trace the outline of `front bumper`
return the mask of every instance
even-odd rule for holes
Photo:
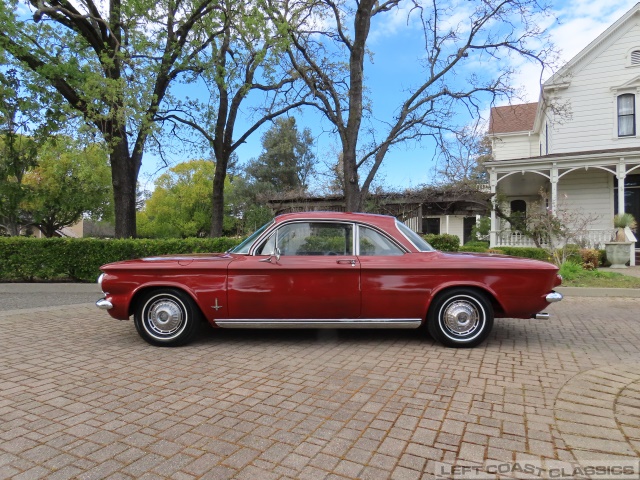
[[[112,303],[104,298],[102,298],[96,302],[96,306],[101,309],[105,310],[109,310],[113,308],[113,307]]]

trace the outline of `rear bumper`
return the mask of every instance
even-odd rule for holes
[[[548,303],[555,303],[560,301],[563,299],[563,295],[560,293],[554,291],[548,294],[547,294],[545,298]]]

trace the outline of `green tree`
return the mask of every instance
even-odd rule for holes
[[[292,192],[302,194],[307,191],[310,178],[315,170],[316,160],[313,151],[313,140],[310,130],[306,129],[301,132],[297,129],[295,118],[277,118],[262,137],[262,152],[259,157],[250,161],[241,173],[232,176],[233,189],[226,197],[226,206],[238,220],[238,233],[244,234],[250,233],[274,217],[270,207],[265,205],[265,201],[277,194]]]
[[[309,129],[304,129],[302,133],[298,131],[294,117],[276,119],[271,128],[262,136],[262,145],[263,151],[258,158],[251,161],[246,168],[247,175],[255,183],[265,185],[268,190],[282,192],[293,190],[306,191],[308,187],[308,183],[315,168],[315,156],[313,152],[313,139]]]
[[[48,140],[50,134],[56,127],[57,112],[47,107],[46,100],[51,99],[51,95],[38,95],[38,92],[26,85],[20,71],[15,68],[0,71],[0,230],[10,235],[19,235],[22,229],[31,224],[31,217],[20,207],[28,194],[28,189],[23,183],[24,174],[36,164],[38,152],[42,144]]]
[[[70,108],[79,113],[89,125],[101,134],[109,150],[114,196],[116,237],[133,237],[136,233],[136,184],[147,142],[153,131],[159,108],[175,100],[170,94],[170,87],[177,82],[189,83],[197,80],[197,75],[210,67],[202,61],[202,54],[219,34],[222,20],[218,0],[143,0],[95,2],[91,0],[27,0],[34,15],[30,18],[22,13],[19,0],[8,0],[0,3],[0,48],[44,80],[62,96]]]
[[[65,137],[58,137],[50,140],[39,150],[37,165],[25,173],[23,183],[29,190],[21,206],[22,210],[27,212],[31,220],[31,224],[39,228],[46,237],[51,237],[61,228],[75,224],[85,215],[98,219],[109,219],[113,216],[111,200],[113,195],[110,179],[110,170],[107,153],[102,145],[94,144],[86,146]]]
[[[439,141],[445,132],[457,130],[458,111],[465,110],[478,117],[483,107],[497,98],[514,96],[516,92],[509,84],[514,68],[500,60],[517,57],[544,65],[553,60],[553,52],[541,27],[541,19],[549,15],[549,6],[534,0],[461,0],[424,2],[420,0],[272,0],[273,22],[290,35],[288,58],[291,68],[296,71],[312,96],[311,103],[331,124],[340,140],[346,207],[347,211],[361,211],[366,197],[388,151],[397,144],[429,137]],[[412,85],[403,85],[403,98],[385,122],[374,119],[374,98],[367,98],[366,65],[374,52],[370,51],[372,25],[399,17],[404,15],[411,29],[419,32],[416,43],[425,47],[417,56],[414,68],[421,73],[421,79]],[[493,76],[486,72],[478,75],[477,63],[490,62],[500,65]],[[395,65],[386,65],[389,72]]]
[[[207,160],[192,160],[178,164],[162,175],[156,180],[153,192],[138,215],[140,235],[145,237],[160,238],[168,238],[205,237],[209,233],[211,221],[211,186],[215,171],[215,163]],[[233,232],[235,219],[229,215],[225,215],[224,229],[228,234]],[[225,187],[228,192],[232,187],[228,179]]]

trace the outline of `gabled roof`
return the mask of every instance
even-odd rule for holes
[[[621,27],[636,15],[640,13],[640,2],[636,4],[594,40],[570,60],[544,83],[544,87],[548,88],[558,84],[563,84],[568,73],[575,67],[580,64],[594,53],[598,51],[600,46],[608,39],[618,32]]]
[[[488,133],[493,134],[524,132],[528,132],[533,130],[538,106],[538,102],[515,105],[510,105],[491,108]]]

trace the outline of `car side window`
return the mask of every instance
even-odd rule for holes
[[[327,222],[301,222],[284,225],[277,231],[277,246],[281,256],[302,255],[353,255],[353,225]]]
[[[377,256],[402,255],[403,251],[389,239],[371,228],[359,226],[359,256]]]

